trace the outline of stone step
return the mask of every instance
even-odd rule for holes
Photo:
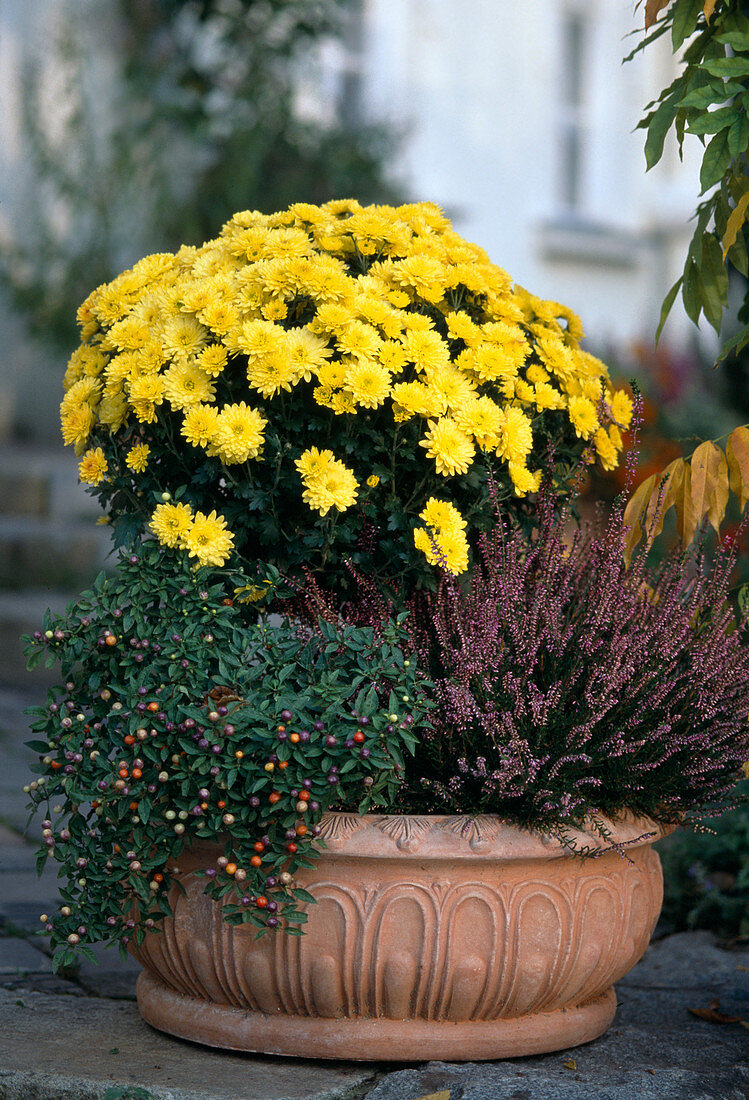
[[[87,518],[94,520],[101,513],[97,503],[78,482],[77,460],[71,449],[60,447],[42,448],[4,445],[0,447],[0,514],[12,516],[47,516],[68,521]]]
[[[28,672],[21,635],[40,629],[45,611],[49,608],[56,612],[62,612],[75,595],[68,592],[45,589],[33,589],[21,591],[0,591],[0,685],[26,691],[42,688],[59,681],[59,671],[57,666],[49,670],[42,664]]]
[[[0,587],[16,589],[35,586],[76,590],[89,584],[104,565],[111,546],[110,533],[107,527],[98,526],[91,520],[55,520],[43,516],[25,515],[0,515]]]

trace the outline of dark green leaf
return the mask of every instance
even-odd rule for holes
[[[675,91],[663,101],[647,120],[647,135],[645,145],[645,156],[648,171],[658,163],[662,155],[666,135],[674,121],[678,107],[679,93]]]
[[[717,110],[694,116],[687,122],[687,130],[693,134],[700,135],[717,133],[721,130],[731,126],[742,117],[743,113],[732,106],[727,106]]]
[[[684,42],[697,28],[697,24],[704,0],[677,0],[669,12],[672,21],[671,30],[672,44],[674,52],[680,49]]]
[[[659,323],[656,331],[655,340],[656,344],[658,343],[663,327],[672,307],[678,292],[683,282],[683,276],[681,276],[671,288],[665,298],[661,308]]]
[[[700,175],[700,181],[702,193],[719,181],[730,164],[731,158],[727,131],[724,130],[714,136],[708,144],[703,159]]]

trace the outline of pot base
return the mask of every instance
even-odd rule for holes
[[[428,1060],[457,1061],[493,1060],[545,1053],[586,1043],[600,1036],[612,1023],[618,1002],[613,986],[594,1000],[575,1008],[491,1021],[460,1021],[398,1020],[383,1018],[338,1018],[285,1015],[274,1016],[185,996],[173,991],[145,971],[137,979],[137,1001],[143,1019],[154,1028],[180,1038],[230,1050],[318,1059],[419,1062]]]

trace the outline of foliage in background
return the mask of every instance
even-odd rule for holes
[[[735,376],[742,350],[749,344],[749,261],[747,253],[749,193],[749,17],[738,0],[646,0],[645,15],[646,35],[629,57],[669,32],[674,53],[683,49],[681,74],[650,105],[640,126],[647,131],[645,150],[648,169],[660,161],[667,135],[673,127],[681,151],[686,135],[696,135],[705,146],[699,178],[704,199],[697,207],[694,232],[682,274],[664,300],[656,340],[680,290],[686,312],[696,326],[703,315],[719,334],[725,332],[729,299],[729,278],[732,271],[743,280],[744,300],[738,314],[741,330],[724,343],[720,358],[730,357],[731,370]],[[749,495],[749,431],[744,426],[731,433],[724,453],[711,439],[700,444],[689,461],[678,458],[639,486],[630,503],[628,517],[632,522],[627,549],[628,554],[646,529],[650,543],[662,531],[664,513],[674,505],[680,539],[688,546],[706,518],[718,533],[731,492],[736,496],[742,511]]]
[[[47,925],[59,968],[94,941],[141,944],[144,934],[170,912],[169,890],[180,874],[173,871],[184,848],[198,840],[218,841],[225,849],[217,864],[205,868],[207,894],[223,901],[227,921],[292,931],[307,920],[299,904],[312,899],[295,885],[294,872],[309,865],[321,815],[331,806],[360,813],[391,803],[403,777],[404,755],[414,751],[419,724],[425,719],[424,689],[415,661],[403,655],[410,643],[401,619],[376,623],[376,629],[321,621],[313,632],[285,622],[272,628],[251,616],[233,594],[247,582],[241,575],[192,568],[186,555],[165,550],[152,540],[120,559],[115,577],[102,576],[60,616],[47,615],[43,630],[27,640],[31,663],[59,664],[64,684],[49,692],[46,705],[32,709],[38,777],[27,786],[32,810],[45,809],[39,870],[49,857],[58,863],[63,906]]]
[[[701,192],[708,195],[697,207],[695,228],[683,273],[664,301],[659,332],[680,289],[686,312],[696,325],[702,314],[719,334],[728,302],[728,273],[732,266],[746,278],[749,273],[747,254],[747,216],[749,208],[749,19],[740,0],[647,0],[645,14],[646,35],[630,57],[669,31],[674,53],[684,48],[681,74],[648,107],[649,113],[639,125],[647,131],[645,150],[648,170],[660,161],[668,132],[673,128],[681,149],[686,134],[695,135],[705,144],[700,176]],[[744,329],[724,347],[723,354],[749,343],[749,293],[739,314]]]
[[[249,573],[268,561],[285,573],[314,572],[342,594],[350,585],[349,563],[395,590],[434,585],[438,559],[455,575],[466,571],[474,535],[493,521],[490,480],[504,509],[518,518],[533,513],[532,497],[547,472],[563,494],[584,459],[615,467],[633,406],[627,394],[612,387],[604,364],[581,348],[581,320],[562,304],[539,299],[511,282],[480,248],[460,238],[440,209],[430,203],[363,207],[351,199],[318,206],[299,202],[279,214],[237,213],[205,247],[149,257],[90,295],[80,308],[81,344],[68,363],[61,413],[63,437],[81,455],[80,473],[108,512],[117,542],[126,543],[150,526],[164,543],[185,546],[203,563],[223,564],[233,546]]]
[[[675,932],[705,927],[722,937],[749,936],[749,808],[742,806],[728,812],[718,819],[709,819],[704,822],[713,832],[696,833],[679,830],[659,847],[664,873],[664,895],[663,918],[668,930]],[[749,796],[749,783],[743,782],[736,788],[737,797]]]
[[[46,68],[28,58],[22,80],[22,140],[30,155],[18,231],[4,242],[0,278],[36,331],[67,346],[75,340],[74,310],[93,285],[104,283],[147,251],[175,248],[184,241],[199,244],[237,209],[254,208],[269,211],[297,199],[322,202],[338,194],[352,194],[366,201],[396,198],[382,170],[393,149],[393,139],[385,129],[356,117],[355,88],[343,81],[337,117],[323,121],[299,112],[298,88],[308,56],[323,40],[346,41],[354,30],[360,7],[342,0],[110,0],[105,4],[66,4],[44,30],[52,39],[54,63]]]

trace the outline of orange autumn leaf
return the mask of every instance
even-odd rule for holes
[[[635,490],[626,507],[623,518],[624,525],[628,527],[624,540],[624,557],[625,563],[628,567],[631,561],[632,552],[642,536],[642,518],[653,489],[657,485],[658,479],[657,474],[652,474]]]
[[[749,428],[744,425],[735,429],[728,438],[726,446],[726,455],[728,465],[731,491],[738,497],[741,510],[743,510],[749,500]]]
[[[729,494],[727,459],[721,449],[711,441],[707,441],[696,448],[691,459],[691,495],[694,525],[691,537],[706,517],[717,533],[724,516]]]
[[[661,9],[667,6],[670,0],[647,0],[645,11],[645,29],[648,30],[656,22]]]

